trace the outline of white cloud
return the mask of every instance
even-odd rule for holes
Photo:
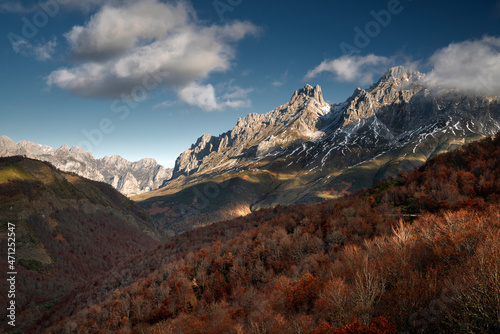
[[[389,58],[370,54],[366,56],[352,56],[346,55],[333,60],[326,60],[316,67],[307,73],[304,79],[308,80],[315,77],[321,73],[326,72],[333,74],[335,80],[347,82],[358,82],[364,84],[373,83],[374,75],[383,74],[393,62],[393,60]]]
[[[250,101],[246,98],[248,93],[254,90],[252,89],[242,89],[238,87],[232,88],[232,92],[224,94],[222,97],[222,101],[219,101],[216,96],[215,89],[211,84],[203,85],[196,83],[192,83],[179,90],[178,95],[180,100],[192,106],[196,106],[203,110],[208,112],[218,110],[223,110],[229,108],[235,108],[250,107]]]
[[[164,40],[168,34],[175,34],[177,29],[184,29],[189,23],[189,15],[192,11],[185,3],[165,4],[152,0],[146,0],[124,7],[117,7],[105,6],[91,18],[85,26],[76,26],[65,35],[71,46],[74,57],[78,60],[98,61],[122,54],[137,46],[143,45],[152,40]]]
[[[251,107],[251,101],[249,100],[234,100],[232,101],[226,101],[222,103],[222,110],[228,108],[234,109],[243,108],[247,108]]]
[[[281,80],[276,80],[271,83],[272,86],[275,87],[280,87],[287,83],[288,71],[284,72],[286,73],[283,73],[280,79]]]
[[[39,60],[50,60],[55,52],[55,49],[57,45],[57,41],[55,37],[54,39],[45,44],[36,46],[34,49],[35,57]]]
[[[152,109],[154,110],[166,108],[169,108],[175,105],[175,102],[173,101],[168,100],[166,101],[165,101],[153,106]]]
[[[198,106],[205,111],[212,111],[218,109],[218,104],[215,95],[215,91],[214,87],[210,84],[206,85],[201,85],[193,83],[179,90],[178,95],[180,99],[190,105]]]
[[[15,52],[18,53],[25,55],[26,55],[31,52],[32,52],[33,48],[34,48],[33,45],[23,38],[12,43],[12,46]]]
[[[88,96],[117,97],[130,94],[135,87],[144,85],[144,80],[152,76],[168,88],[181,92],[183,88],[193,89],[192,83],[204,80],[212,73],[228,71],[234,58],[234,48],[232,43],[240,40],[249,35],[257,35],[260,29],[248,22],[235,22],[221,26],[217,25],[205,26],[197,20],[193,8],[184,2],[168,4],[155,0],[145,0],[117,7],[104,6],[83,26],[75,26],[66,36],[71,47],[74,58],[83,62],[73,67],[57,69],[47,77],[47,84],[68,90],[77,95]],[[189,101],[198,100],[207,110],[214,107],[213,102],[207,97],[195,95]]]
[[[237,86],[233,86],[228,88],[229,92],[225,93],[222,97],[224,99],[245,99],[254,89],[252,88],[244,89]]]
[[[433,67],[433,71],[426,76],[426,81],[430,84],[450,88],[456,88],[463,91],[490,94],[496,94],[500,92],[500,38],[486,36],[479,40],[470,40],[459,43],[453,43],[446,47],[435,52],[429,61]]]
[[[270,84],[274,87],[280,87],[284,85],[286,83],[282,81],[274,81]]]
[[[54,53],[55,53],[55,49],[57,45],[57,39],[53,38],[52,40],[46,43],[42,44],[38,44],[34,45],[24,39],[20,39],[12,43],[12,46],[15,52],[29,57],[34,57],[38,60],[43,61],[51,59]]]

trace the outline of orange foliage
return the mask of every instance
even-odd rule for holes
[[[164,330],[168,333],[284,333],[292,332],[318,334],[343,333],[450,332],[476,328],[484,332],[495,328],[496,315],[500,314],[498,286],[500,255],[498,240],[500,233],[500,136],[434,158],[426,165],[354,195],[316,204],[264,209],[245,217],[219,223],[180,235],[145,257],[139,258],[125,266],[118,277],[88,286],[66,300],[66,304],[81,304],[70,318],[83,331],[145,328],[152,331]],[[55,332],[64,328],[63,315],[55,313],[48,319],[58,324],[49,329]],[[128,324],[122,316],[127,313],[126,300],[131,304]]]

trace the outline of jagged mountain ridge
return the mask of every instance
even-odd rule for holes
[[[23,141],[16,143],[6,136],[0,137],[0,157],[22,155],[31,158],[49,162],[59,169],[66,172],[73,172],[83,177],[96,181],[106,182],[125,195],[130,196],[157,189],[162,185],[164,181],[170,179],[172,174],[172,169],[166,168],[159,164],[153,159],[148,158],[140,160],[136,162],[131,162],[117,155],[96,159],[88,152],[77,146],[70,148],[66,145],[56,149],[48,146],[36,144],[31,142]]]
[[[264,115],[253,113],[238,121],[234,129],[216,137],[206,134],[199,138],[196,143],[192,145],[190,149],[184,152],[177,158],[173,174],[174,178],[181,175],[188,175],[212,168],[211,161],[217,161],[218,168],[229,164],[228,162],[248,157],[263,156],[271,152],[278,147],[286,147],[298,139],[309,140],[316,138],[319,134],[316,125],[320,117],[329,111],[330,107],[323,99],[320,86],[313,87],[307,85],[298,92],[296,91],[292,97],[291,101]]]
[[[172,179],[166,182],[164,188],[134,198],[150,211],[157,223],[164,228],[179,232],[194,224],[186,221],[185,210],[178,211],[179,204],[195,209],[192,216],[201,217],[195,224],[205,224],[263,207],[321,200],[370,186],[377,180],[420,165],[437,154],[496,133],[500,130],[500,104],[497,96],[488,97],[427,85],[424,74],[401,66],[390,69],[375,83],[367,89],[357,89],[345,102],[331,105],[324,102],[321,88],[308,85],[294,94],[289,102],[263,115],[251,114],[236,123],[235,128],[219,136],[204,135],[177,159]],[[224,195],[205,201],[209,204],[199,206],[203,202],[197,194],[210,182],[224,186]],[[238,204],[230,206],[227,201]]]
[[[344,103],[330,105],[324,102],[321,88],[307,85],[293,95],[291,101],[266,114],[251,114],[239,120],[234,129],[217,137],[206,134],[199,138],[191,148],[182,153],[176,161],[173,177],[214,170],[220,170],[245,158],[261,158],[269,154],[305,142],[309,144],[314,143],[321,146],[336,145],[347,149],[348,144],[368,147],[375,144],[369,141],[374,138],[377,147],[382,147],[381,142],[391,145],[400,145],[406,143],[405,138],[414,136],[419,132],[425,133],[433,125],[427,124],[432,119],[438,128],[442,122],[447,123],[446,114],[454,121],[470,117],[473,109],[487,109],[492,101],[487,98],[463,95],[452,90],[441,90],[437,87],[427,88],[422,81],[424,74],[400,66],[391,69],[367,90],[358,88]],[[468,132],[483,135],[491,135],[500,129],[498,122],[487,115],[480,117],[478,125],[466,122],[462,125]],[[466,110],[453,109],[453,104],[461,104]],[[371,131],[373,136],[363,136],[363,131]]]

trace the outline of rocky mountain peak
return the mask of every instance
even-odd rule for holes
[[[69,150],[72,154],[82,156],[86,156],[91,157],[92,155],[88,152],[86,151],[82,148],[78,146],[72,146]]]
[[[252,113],[243,118],[239,118],[235,127],[231,130],[218,136],[213,136],[206,134],[202,136],[176,159],[176,163],[173,174],[173,179],[181,175],[190,175],[194,173],[221,168],[228,163],[234,163],[234,157],[240,157],[244,159],[251,157],[261,157],[294,144],[300,140],[306,141],[320,138],[324,133],[319,130],[320,120],[331,111],[331,105],[324,101],[320,85],[312,86],[307,84],[294,93],[290,101],[264,114]]]
[[[314,99],[321,104],[325,104],[325,101],[323,99],[321,87],[318,84],[314,87],[308,84],[307,84],[297,92],[296,90],[292,97],[290,103],[292,104],[296,101],[300,99],[308,98],[312,98]]]
[[[156,165],[157,163],[157,161],[155,159],[151,158],[145,158],[138,161],[137,164],[141,166],[149,166]]]
[[[362,119],[370,118],[379,112],[383,106],[402,103],[408,103],[412,97],[422,89],[421,79],[426,75],[407,67],[403,66],[398,66],[390,69],[375,83],[368,89],[357,88],[352,95],[347,101],[347,107],[343,112],[344,125],[348,125],[357,122]]]
[[[243,118],[238,118],[237,125],[236,123],[236,128],[240,128],[243,129],[243,128],[252,126],[253,123],[260,121],[260,115],[256,113],[250,113],[242,119]]]
[[[127,163],[128,161],[122,157],[118,155],[114,155],[110,157],[106,156],[103,158],[102,159],[105,164],[114,165],[122,165]]]
[[[212,138],[212,135],[208,134],[204,134],[197,139],[196,143],[192,144],[191,149],[196,149],[194,148],[200,147],[203,149],[206,145],[206,144],[210,142]]]
[[[4,152],[5,150],[5,153],[13,149],[17,149],[17,144],[10,138],[6,136],[2,136],[1,138],[0,136],[0,154],[5,155]]]
[[[213,135],[208,134],[204,134],[201,138],[200,136],[200,141],[203,143],[207,143],[211,140],[212,136]]]
[[[371,87],[378,87],[387,83],[402,82],[409,82],[416,83],[426,75],[419,72],[411,69],[411,68],[403,66],[397,66],[391,68],[381,77],[379,81]]]
[[[4,135],[0,137],[0,141],[2,142],[15,143],[12,139],[7,136]]]

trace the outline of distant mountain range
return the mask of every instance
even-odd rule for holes
[[[91,154],[76,146],[71,148],[65,145],[57,149],[48,146],[36,144],[31,142],[22,141],[17,144],[8,137],[4,136],[0,138],[0,157],[22,155],[31,158],[49,162],[59,169],[68,172],[73,172],[81,176],[89,179],[108,183],[123,194],[129,196],[137,195],[146,192],[157,189],[167,180],[171,178],[172,174],[172,169],[163,167],[153,159],[145,159],[135,162],[131,162],[117,155],[96,159]]]
[[[330,105],[324,101],[320,87],[307,85],[294,93],[289,102],[263,115],[251,114],[239,120],[233,129],[218,136],[204,135],[177,158],[172,178],[162,188],[135,197],[161,227],[176,233],[198,226],[248,213],[262,207],[319,201],[372,186],[375,181],[422,164],[434,155],[497,133],[500,129],[500,104],[497,96],[487,97],[426,85],[425,74],[400,66],[392,68],[368,89],[358,89],[343,103]]]

